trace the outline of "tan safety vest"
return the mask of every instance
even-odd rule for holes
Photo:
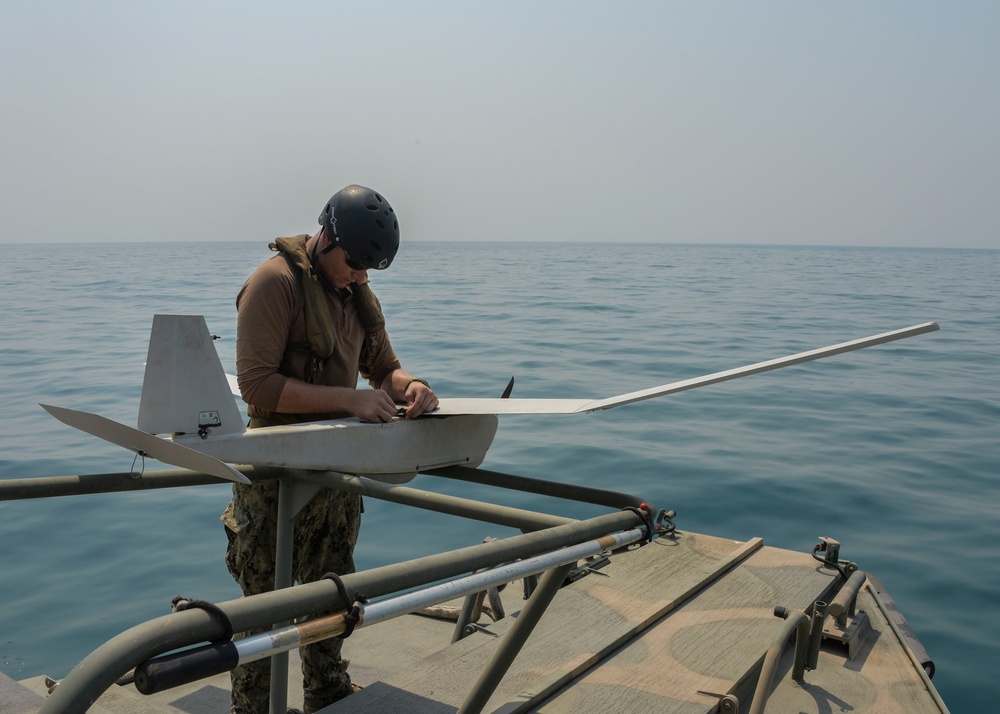
[[[305,245],[310,236],[303,234],[295,236],[278,238],[268,246],[272,251],[281,253],[297,271],[300,278],[303,295],[304,315],[308,340],[308,344],[289,344],[290,349],[307,349],[312,353],[311,368],[306,381],[313,382],[336,347],[336,336],[324,285],[312,265]],[[375,338],[385,327],[385,320],[379,303],[368,283],[352,283],[351,288],[351,298],[355,303],[355,308],[366,332],[359,360],[359,370],[366,378],[372,371],[373,352],[371,348]]]

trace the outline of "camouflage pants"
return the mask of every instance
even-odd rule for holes
[[[361,496],[324,488],[298,513],[294,520],[293,577],[297,583],[314,582],[330,571],[343,575],[354,571],[353,552],[360,526]],[[279,483],[275,479],[250,485],[234,484],[232,501],[222,517],[229,540],[226,556],[227,566],[246,596],[273,590],[274,581],[277,510]],[[346,661],[341,658],[342,640],[334,638],[301,648],[305,712],[315,711],[351,694],[352,687]],[[267,714],[269,707],[270,659],[263,659],[236,668],[232,673],[232,714]]]

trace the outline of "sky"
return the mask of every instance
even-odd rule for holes
[[[0,242],[259,241],[316,230],[318,214],[332,193],[353,182],[384,193],[399,217],[403,240],[744,243],[1000,249],[1000,2],[861,1],[647,2],[293,2],[32,1],[6,4],[0,26],[0,73],[4,99],[0,113]]]

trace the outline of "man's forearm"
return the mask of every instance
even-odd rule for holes
[[[396,415],[397,408],[390,395],[383,390],[360,390],[351,388],[314,385],[295,379],[287,379],[278,401],[278,411],[282,413],[305,414],[340,412],[350,414],[370,422],[388,422]]]
[[[352,398],[357,390],[346,387],[336,387],[311,384],[290,377],[285,382],[278,400],[277,411],[281,413],[302,414],[341,412],[354,413]]]
[[[416,379],[403,369],[399,368],[392,372],[385,378],[380,386],[396,403],[405,403],[405,392],[407,387]]]

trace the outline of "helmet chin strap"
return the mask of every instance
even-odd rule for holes
[[[331,242],[324,229],[323,235],[327,236],[328,244],[322,251],[318,251],[319,239],[315,242],[310,253],[310,262],[314,277],[319,280],[326,290],[331,291],[336,290],[336,287],[328,281],[319,268],[319,260],[338,246]]]
[[[317,240],[314,244],[311,254],[311,258],[314,268],[318,268],[318,261],[337,247],[339,247],[332,241],[330,241],[327,231],[324,228],[322,235],[326,237],[328,241],[328,245],[321,251],[317,252],[319,243],[321,241]]]

